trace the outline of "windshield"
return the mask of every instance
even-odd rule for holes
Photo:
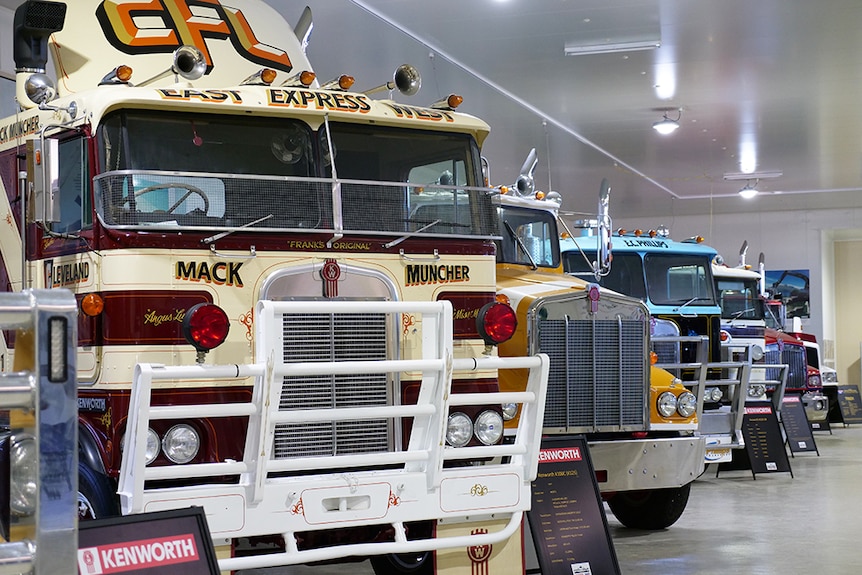
[[[721,316],[725,319],[763,320],[765,315],[763,301],[759,295],[759,288],[757,280],[747,280],[727,278],[716,278],[717,293],[722,311]]]
[[[648,295],[651,302],[656,305],[675,305],[716,306],[713,288],[710,263],[707,256],[659,254],[647,254],[644,258]]]
[[[495,235],[497,227],[490,191],[482,186],[478,147],[469,134],[398,129],[366,124],[329,124],[330,145],[325,124],[316,131],[306,124],[293,119],[135,111],[120,111],[108,117],[98,131],[100,176],[96,178],[97,208],[104,225],[122,227],[165,226],[217,228],[247,226],[257,229],[348,230],[393,234]]]
[[[557,268],[560,261],[560,251],[555,215],[544,210],[505,206],[501,206],[499,210],[503,240],[498,242],[497,261],[501,263],[512,263]]]
[[[646,290],[642,262],[640,255],[635,253],[626,253],[614,252],[613,260],[608,274],[600,278],[599,282],[602,286],[626,295],[646,301]],[[568,273],[582,277],[588,281],[594,281],[594,276],[591,266],[579,251],[573,250],[564,253],[564,267]]]

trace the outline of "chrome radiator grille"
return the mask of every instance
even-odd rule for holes
[[[807,365],[804,347],[795,345],[785,345],[781,351],[779,351],[777,344],[768,344],[764,358],[765,364],[788,364],[788,368],[786,384],[786,389],[801,389],[806,387],[807,381]],[[776,368],[766,369],[766,379],[777,380],[780,375],[780,371]]]
[[[550,356],[550,370],[544,424],[545,428],[564,428],[572,432],[590,432],[644,429],[646,425],[647,374],[644,354],[645,344],[645,330],[643,321],[623,320],[573,320],[560,319],[539,321],[539,350]]]
[[[285,362],[357,361],[389,359],[387,353],[387,329],[385,316],[369,314],[310,314],[306,315],[285,315],[283,329]],[[389,419],[337,423],[326,422],[276,425],[273,454],[276,459],[304,456],[334,456],[393,450],[393,430]],[[390,405],[392,401],[392,386],[386,373],[366,375],[330,375],[311,377],[285,377],[280,403],[280,410],[362,407]]]

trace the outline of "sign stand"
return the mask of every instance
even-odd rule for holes
[[[784,429],[787,443],[792,457],[798,452],[808,452],[815,451],[819,457],[819,450],[816,445],[808,418],[800,395],[785,395],[782,401],[781,418],[781,423]]]
[[[743,469],[750,469],[755,480],[758,473],[766,473],[789,472],[793,478],[792,471],[779,424],[772,402],[768,401],[745,402],[742,431],[745,442],[745,450],[733,450],[733,461],[726,463],[720,463],[716,472],[716,478],[722,469],[738,470]]]
[[[862,403],[860,403],[860,393],[858,385],[839,385],[837,393],[840,410],[843,421],[845,427],[853,423],[862,423]]]
[[[810,424],[812,431],[828,431],[831,436],[832,434],[831,425],[829,420],[825,418],[825,420],[817,422],[810,422]]]
[[[549,437],[542,440],[537,477],[533,483],[531,508],[526,514],[540,570],[529,569],[527,573],[540,573],[544,575],[621,575],[589,453],[586,439],[582,436]]]

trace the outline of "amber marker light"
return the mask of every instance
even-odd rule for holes
[[[263,83],[267,85],[271,85],[274,80],[275,80],[277,73],[274,69],[264,68],[261,72],[260,78]]]
[[[347,75],[341,75],[338,80],[338,84],[339,88],[343,90],[347,90],[351,88],[355,81],[354,77]]]
[[[87,316],[94,317],[100,315],[104,309],[104,301],[100,295],[91,292],[83,297],[80,304],[82,312]]]
[[[119,65],[116,70],[116,78],[123,82],[127,82],[131,79],[133,71],[132,68],[126,65]]]
[[[315,73],[307,70],[300,72],[299,79],[302,84],[307,87],[311,85],[314,81],[316,77]]]
[[[430,104],[432,109],[454,110],[463,103],[463,97],[459,95],[455,94],[451,94],[447,97]]]
[[[651,350],[650,355],[650,361],[651,365],[654,365],[658,363],[658,358],[659,360],[657,353]]]

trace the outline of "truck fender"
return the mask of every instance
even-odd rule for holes
[[[80,462],[86,465],[91,469],[103,475],[107,475],[98,442],[92,432],[85,426],[79,424],[79,454]]]

